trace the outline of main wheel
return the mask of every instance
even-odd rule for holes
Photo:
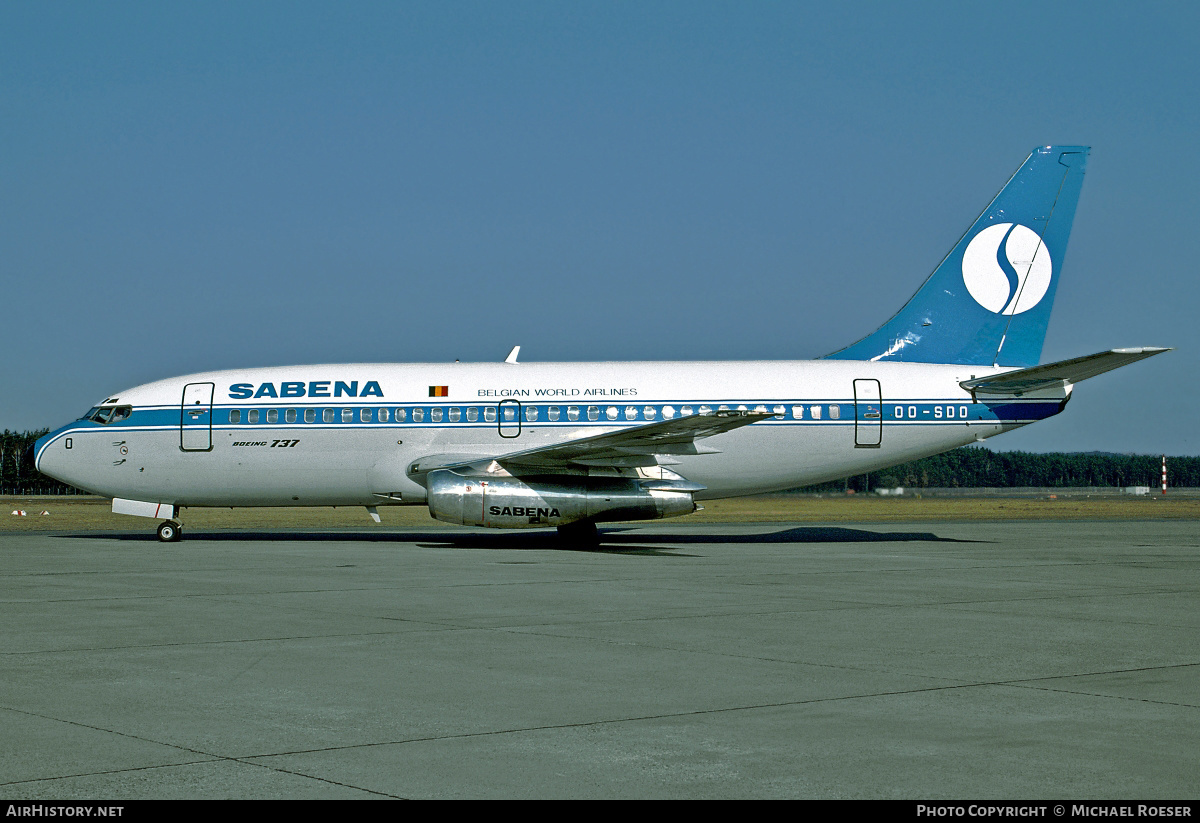
[[[158,539],[162,542],[176,542],[180,540],[182,535],[181,526],[173,521],[165,521],[158,526],[157,531]]]
[[[589,547],[598,545],[600,541],[595,521],[587,521],[579,521],[558,527],[558,532],[560,539],[569,544]]]

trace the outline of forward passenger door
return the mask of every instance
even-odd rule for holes
[[[184,386],[181,404],[180,433],[180,448],[184,451],[212,451],[212,403],[214,391],[214,383],[191,383]]]

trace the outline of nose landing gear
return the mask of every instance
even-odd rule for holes
[[[181,524],[170,520],[162,523],[158,526],[157,531],[158,539],[162,542],[177,542],[181,540],[182,536],[182,529]]]

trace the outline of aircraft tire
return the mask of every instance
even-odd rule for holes
[[[595,521],[581,521],[558,527],[558,535],[563,542],[573,545],[589,547],[599,545],[600,541]]]
[[[181,526],[173,521],[165,521],[158,526],[157,531],[158,539],[162,542],[178,542],[182,536]]]

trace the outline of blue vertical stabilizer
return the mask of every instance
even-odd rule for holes
[[[1074,146],[1047,146],[1034,151],[908,303],[877,331],[848,347],[826,357],[836,359],[1029,367],[1038,364],[1084,174],[1089,148]]]

